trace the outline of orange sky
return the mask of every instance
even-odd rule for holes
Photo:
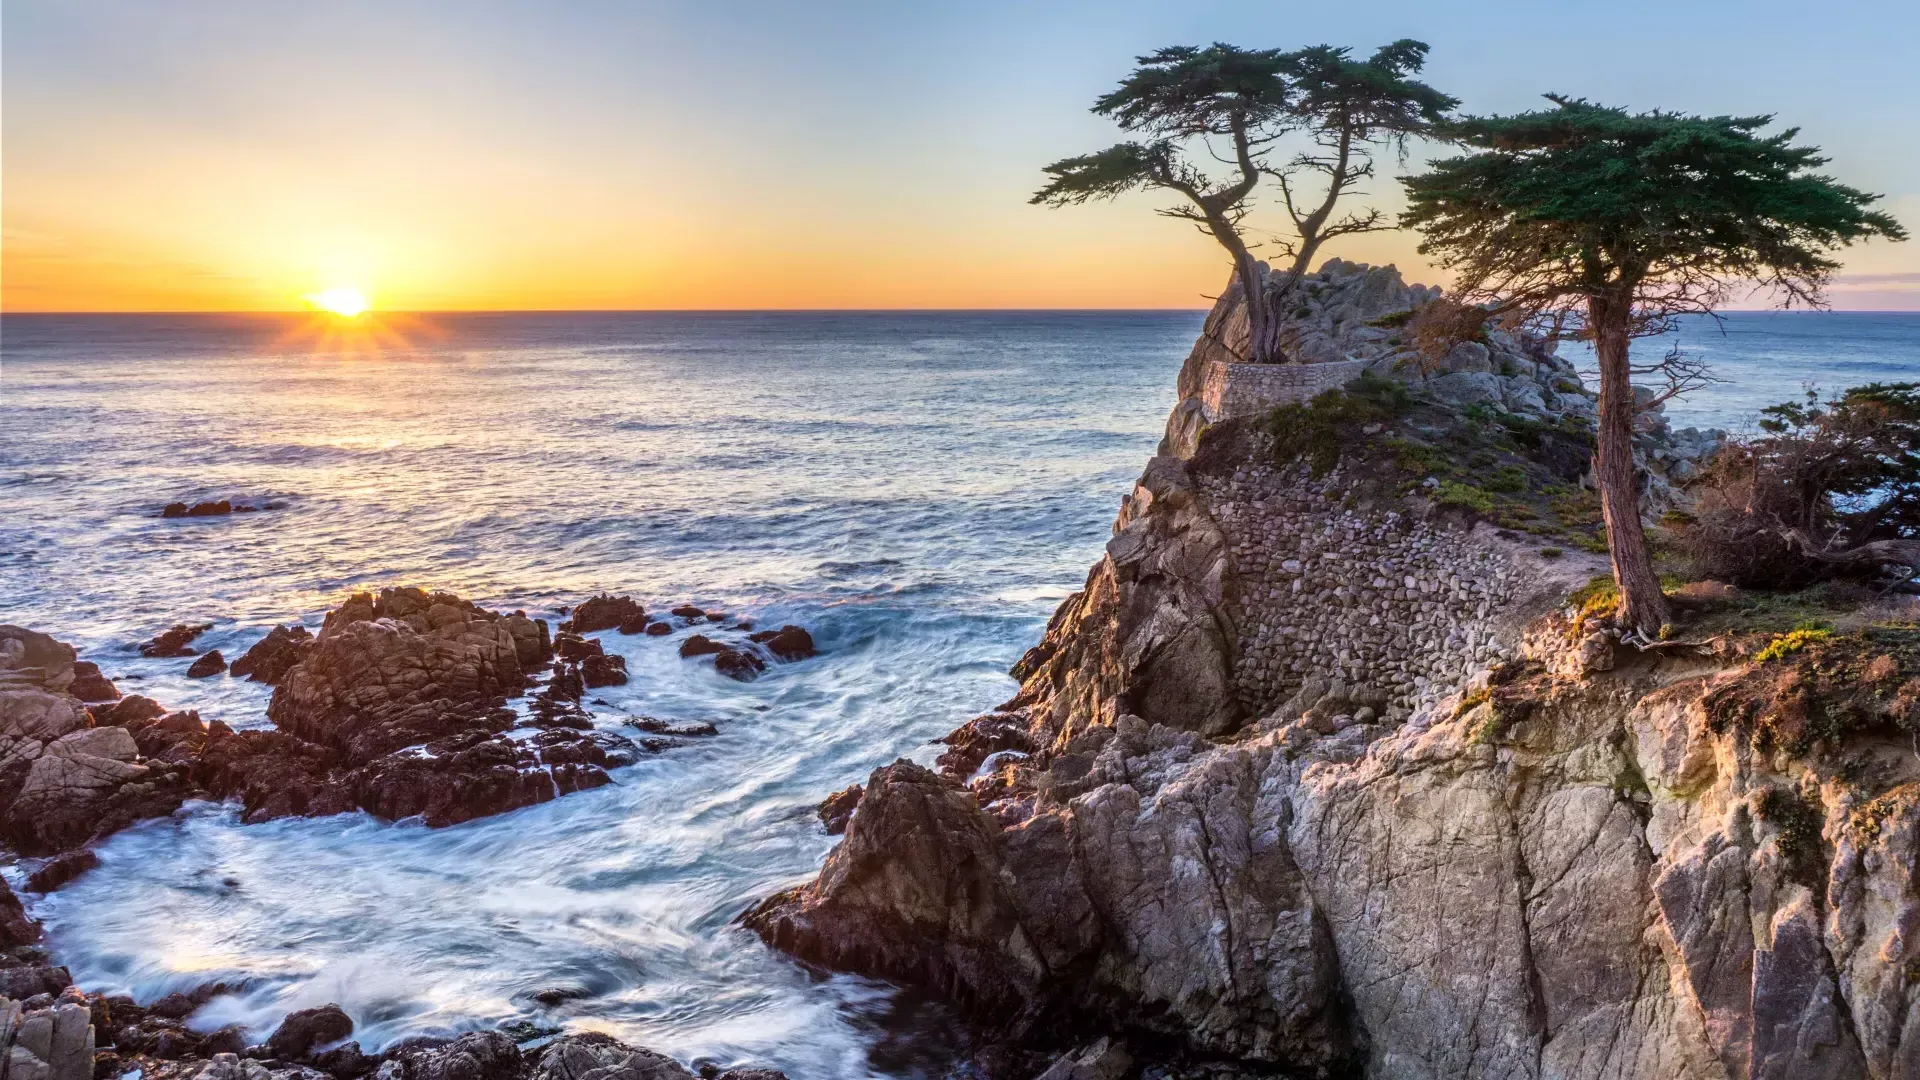
[[[1857,61],[1785,87],[1760,64],[1697,72],[1684,65],[1625,71],[1552,50],[1510,48],[1505,67],[1483,64],[1485,43],[1417,4],[1397,13],[1321,12],[1285,18],[1257,4],[1209,15],[1170,5],[1116,8],[1100,23],[1016,6],[977,16],[969,5],[853,14],[833,4],[807,15],[782,6],[665,4],[557,9],[339,3],[304,10],[204,4],[96,6],[10,0],[5,11],[3,196],[0,200],[0,304],[6,310],[296,310],[310,293],[351,285],[385,310],[1200,306],[1228,277],[1224,254],[1184,224],[1154,216],[1152,197],[1056,211],[1026,205],[1046,161],[1113,142],[1112,128],[1085,110],[1143,47],[1222,35],[1256,45],[1317,38],[1366,44],[1412,32],[1435,42],[1428,78],[1485,111],[1534,107],[1539,89],[1570,89],[1636,107],[1783,112],[1832,153],[1841,178],[1889,194],[1889,208],[1920,232],[1920,152],[1891,140],[1871,107],[1909,115],[1898,95],[1854,93],[1849,77],[1889,86]],[[1877,245],[1849,254],[1837,307],[1920,307],[1920,244]],[[1435,280],[1402,234],[1344,242],[1329,254],[1400,265],[1415,280]],[[1807,105],[1802,87],[1823,80],[1862,106],[1842,113]]]

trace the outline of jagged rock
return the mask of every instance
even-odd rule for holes
[[[513,1040],[499,1031],[466,1034],[442,1046],[397,1055],[387,1063],[380,1075],[384,1078],[386,1068],[396,1065],[402,1066],[395,1079],[414,1080],[519,1080],[524,1074],[524,1061]]]
[[[227,670],[227,664],[221,652],[216,649],[208,652],[197,658],[189,667],[185,675],[190,678],[204,678],[219,674]]]
[[[31,1007],[31,1003],[0,996],[0,1064],[9,1080],[91,1080],[94,1068],[94,1035],[90,1013],[84,1002],[63,994],[59,1001],[47,1007]]]
[[[634,633],[646,621],[646,613],[643,607],[629,597],[599,594],[575,607],[570,620],[561,624],[560,630],[581,635],[620,627],[623,633]],[[635,631],[624,630],[624,626],[631,623],[636,625]]]
[[[683,641],[678,654],[684,658],[694,658],[706,655],[714,655],[716,671],[740,681],[749,681],[766,668],[765,661],[753,652],[715,641],[703,635],[695,634]]]
[[[289,1013],[268,1039],[266,1045],[275,1057],[298,1061],[307,1059],[311,1051],[317,1046],[342,1040],[354,1030],[353,1020],[337,1005],[332,1003]]]
[[[72,648],[46,635],[19,626],[0,624],[0,691],[23,688],[59,693],[67,691],[75,677],[75,654]]]
[[[230,672],[234,677],[244,677],[271,685],[279,683],[291,668],[304,657],[313,644],[313,635],[304,626],[292,624],[274,628],[262,639],[249,648],[246,653],[231,665]]]
[[[118,700],[121,696],[116,686],[102,673],[97,665],[91,662],[76,660],[73,665],[74,678],[67,688],[67,692],[84,703],[103,703]]]
[[[789,662],[809,658],[817,654],[814,642],[809,632],[799,626],[785,625],[776,630],[759,631],[751,634],[749,640],[762,644],[778,659]]]
[[[843,843],[832,852],[818,881],[772,896],[742,917],[744,922],[777,948],[829,967],[929,987],[989,1014],[1011,1014],[1035,998],[1049,969],[1027,936],[1018,906],[1003,886],[996,828],[961,787],[911,762],[901,761],[874,771]]]
[[[544,1048],[528,1080],[694,1080],[694,1074],[674,1060],[648,1050],[633,1048],[607,1035],[590,1032],[563,1036]]]
[[[0,952],[6,952],[19,947],[36,944],[40,939],[41,933],[39,925],[25,914],[24,907],[5,880],[0,877]]]
[[[840,835],[844,833],[864,793],[864,785],[854,784],[830,795],[819,804],[817,814],[829,835]]]
[[[212,624],[176,624],[139,647],[139,652],[146,657],[182,657],[194,655],[188,645],[198,636],[211,628]]]
[[[88,870],[98,865],[98,856],[92,851],[83,850],[59,855],[37,870],[28,878],[27,888],[39,892],[48,892],[60,888]]]
[[[503,732],[512,722],[504,707],[506,697],[520,692],[528,681],[508,618],[499,617],[455,596],[413,589],[387,589],[376,599],[362,592],[331,613],[308,655],[288,672],[271,699],[267,713],[277,727],[293,736],[342,750],[353,761],[364,761],[418,743],[476,728]]]

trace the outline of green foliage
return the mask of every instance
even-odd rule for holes
[[[1485,490],[1459,481],[1447,480],[1441,482],[1434,494],[1434,501],[1440,504],[1470,511],[1486,516],[1493,514],[1498,505],[1492,494]]]
[[[1402,223],[1423,232],[1422,250],[1461,275],[1467,299],[1484,292],[1510,305],[1583,310],[1585,300],[1624,289],[1641,311],[1643,333],[1660,329],[1659,315],[1712,307],[1731,285],[1755,282],[1784,289],[1789,296],[1811,300],[1838,266],[1827,251],[1875,235],[1901,240],[1905,232],[1891,216],[1869,208],[1876,198],[1812,171],[1825,162],[1816,148],[1792,145],[1797,129],[1761,136],[1771,117],[1698,117],[1661,112],[1637,113],[1551,96],[1556,108],[1511,116],[1468,118],[1445,126],[1444,134],[1479,151],[1435,163],[1428,172],[1404,180],[1410,205]]]
[[[1550,546],[1539,549],[1539,555],[1544,558],[1556,559],[1564,555],[1564,550],[1560,548]]]
[[[1756,662],[1763,663],[1781,659],[1804,649],[1813,644],[1832,638],[1834,632],[1830,629],[1810,626],[1803,626],[1777,636],[1756,656]]]
[[[1271,410],[1265,421],[1265,429],[1273,441],[1276,462],[1285,463],[1305,458],[1315,475],[1324,474],[1338,463],[1342,450],[1362,436],[1361,428],[1374,423],[1384,424],[1395,420],[1412,408],[1412,397],[1402,384],[1365,373],[1342,390],[1328,390],[1307,403],[1288,403]]]
[[[1770,786],[1761,790],[1755,804],[1756,816],[1763,822],[1773,825],[1778,831],[1778,845],[1789,878],[1818,890],[1826,887],[1829,870],[1822,842],[1823,815],[1815,808],[1818,802],[1817,794],[1800,792],[1783,786]]]

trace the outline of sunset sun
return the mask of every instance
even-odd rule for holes
[[[340,316],[349,318],[360,315],[368,309],[369,305],[365,295],[360,289],[349,287],[333,287],[305,298],[316,308]]]

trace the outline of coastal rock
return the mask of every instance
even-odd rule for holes
[[[817,813],[828,835],[840,835],[844,833],[864,794],[864,785],[855,784],[830,795],[820,803]]]
[[[265,1044],[275,1057],[297,1061],[307,1059],[315,1047],[344,1039],[353,1031],[354,1023],[337,1004],[330,1003],[319,1007],[295,1011],[289,1014],[269,1037]]]
[[[647,615],[642,605],[628,597],[600,594],[590,598],[575,608],[570,619],[560,625],[559,630],[580,635],[619,628],[625,633],[632,633],[644,626]],[[628,624],[635,625],[635,630],[623,629]]]
[[[749,635],[749,641],[762,644],[779,660],[790,662],[809,658],[818,654],[812,637],[808,631],[801,627],[793,625],[785,625],[776,630],[759,631]]]
[[[772,896],[743,916],[743,922],[777,948],[825,966],[927,987],[988,1014],[1011,1015],[1036,997],[1049,969],[1023,928],[1020,910],[1005,888],[998,848],[998,829],[960,786],[908,761],[900,761],[874,771],[844,840],[830,855],[818,881]]]
[[[27,880],[27,888],[39,892],[48,892],[58,889],[99,864],[98,856],[92,851],[83,850],[59,855],[34,872]]]
[[[219,674],[227,670],[227,664],[221,652],[216,649],[201,655],[188,668],[186,674],[188,678],[204,678]]]
[[[212,624],[177,624],[139,646],[140,655],[148,657],[182,657],[194,655],[189,644],[198,636],[211,628]]]
[[[0,624],[0,691],[16,688],[30,688],[52,693],[61,693],[68,690],[76,675],[74,649],[44,634],[13,625]]]
[[[73,665],[74,679],[66,688],[68,693],[85,703],[103,703],[118,700],[121,696],[120,691],[100,670],[97,665],[89,661],[76,660]]]
[[[671,615],[691,621],[704,620],[707,613],[701,608],[691,605],[679,605],[670,610]]]
[[[408,746],[476,728],[502,732],[512,723],[504,701],[525,688],[528,681],[510,623],[514,617],[502,618],[455,596],[413,589],[387,589],[377,598],[361,592],[330,614],[308,655],[290,670],[274,692],[267,713],[277,727],[291,735],[343,751],[350,760],[363,762]]]
[[[285,676],[306,654],[313,644],[313,635],[304,626],[293,624],[274,628],[262,639],[249,648],[245,654],[231,664],[230,674],[273,685],[280,682]]]
[[[765,670],[766,662],[754,652],[713,640],[703,635],[695,634],[683,641],[679,649],[679,655],[684,658],[695,658],[708,655],[714,656],[716,670],[722,674],[740,681],[749,681]]]
[[[543,1048],[529,1080],[695,1080],[692,1072],[672,1059],[649,1050],[633,1048],[605,1034],[590,1032],[563,1036]]]
[[[29,1007],[30,1003],[0,995],[0,1052],[8,1080],[91,1080],[94,1069],[94,1034],[90,1013],[83,1001],[63,995],[56,1003],[42,1007]]]

